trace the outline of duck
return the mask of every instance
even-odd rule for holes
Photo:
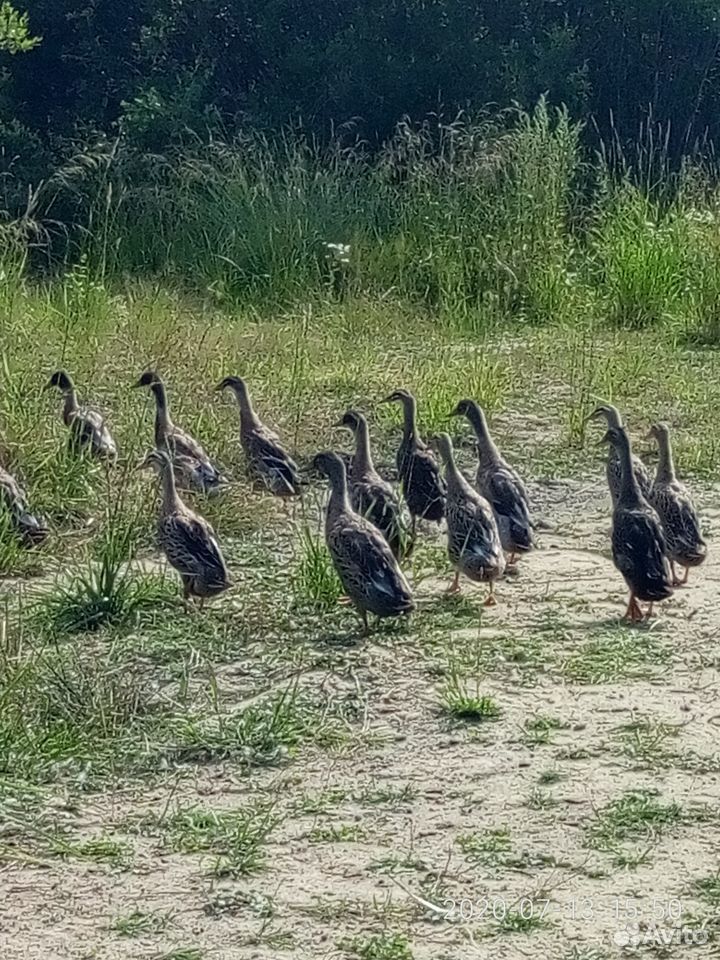
[[[419,436],[417,428],[417,405],[414,395],[403,389],[398,389],[385,398],[384,403],[399,402],[403,409],[403,436],[395,458],[404,498],[411,516],[411,540],[415,540],[418,519],[440,523],[444,517],[445,501],[445,485],[442,479],[436,458]]]
[[[165,384],[155,370],[146,370],[134,385],[135,388],[149,388],[154,397],[156,408],[154,431],[155,449],[165,449],[171,454],[176,480],[182,489],[199,492],[208,495],[216,494],[227,485],[227,481],[213,464],[200,443],[188,433],[177,426],[171,419]]]
[[[355,451],[349,471],[349,496],[353,509],[372,523],[383,535],[396,559],[401,557],[405,540],[402,513],[399,501],[391,485],[380,476],[375,468],[371,453],[368,424],[364,414],[349,408],[344,414],[338,425],[351,431],[355,439]]]
[[[604,441],[613,445],[617,454],[621,471],[621,483],[613,512],[612,533],[612,554],[615,565],[626,581],[630,594],[624,619],[636,622],[652,616],[654,604],[670,598],[673,593],[669,563],[666,554],[666,544],[659,516],[642,494],[633,470],[631,443],[624,426],[612,426],[605,434]],[[644,615],[639,602],[649,603],[648,609]]]
[[[95,459],[114,462],[118,456],[117,446],[102,414],[95,410],[78,404],[76,389],[70,375],[64,370],[57,370],[51,376],[45,389],[57,388],[63,396],[63,421],[70,431],[70,447],[75,452],[85,452]]]
[[[606,465],[606,476],[613,507],[617,500],[621,484],[621,470],[620,461],[614,446],[610,445]],[[604,418],[608,429],[623,427],[623,422],[619,410],[614,406],[608,403],[602,403],[590,415],[588,419],[594,421]],[[648,499],[652,484],[650,475],[645,465],[637,455],[632,454],[632,467],[640,492],[644,498]]]
[[[485,602],[486,607],[497,603],[494,591],[495,582],[503,575],[505,568],[505,558],[496,519],[491,504],[473,488],[456,464],[452,442],[448,434],[442,433],[435,438],[433,445],[438,452],[444,465],[447,492],[445,509],[448,555],[455,572],[453,581],[447,592],[452,595],[460,592],[460,574],[475,582],[485,582],[489,584],[489,592]]]
[[[368,613],[380,618],[409,615],[415,609],[411,590],[386,540],[372,523],[353,509],[349,499],[345,466],[339,456],[330,450],[316,454],[312,466],[329,480],[330,494],[326,509],[325,526],[325,541],[335,569],[347,596],[361,617],[364,635],[368,633]]]
[[[183,599],[187,609],[189,598],[198,598],[201,610],[205,601],[224,592],[232,585],[222,551],[212,526],[183,502],[177,490],[173,464],[166,449],[161,448],[149,451],[140,465],[139,469],[152,469],[159,475],[162,485],[162,495],[157,525],[157,535],[158,543],[171,566],[179,573],[183,587]]]
[[[48,526],[43,518],[30,512],[26,494],[14,476],[0,466],[0,502],[8,516],[12,530],[24,546],[29,547],[38,545],[47,539],[49,532]]]
[[[651,426],[648,438],[657,441],[659,453],[657,470],[649,493],[648,500],[657,513],[662,524],[674,586],[684,586],[688,580],[690,568],[698,566],[704,562],[707,556],[707,545],[702,535],[699,518],[688,488],[677,479],[668,423],[658,422]],[[684,567],[684,577],[678,579],[675,564]]]
[[[451,416],[464,416],[473,428],[477,439],[478,463],[476,475],[476,486],[478,491],[491,505],[495,515],[503,548],[508,555],[507,567],[512,567],[519,555],[526,554],[534,547],[533,524],[530,514],[529,500],[525,485],[518,474],[501,455],[490,434],[485,415],[479,404],[471,399],[462,399],[452,411]]]
[[[254,409],[246,381],[239,377],[230,376],[225,378],[217,385],[216,390],[221,391],[228,389],[232,390],[237,400],[240,416],[240,440],[251,476],[262,483],[271,494],[283,498],[300,496],[302,491],[301,482],[298,466],[281,444],[278,436],[261,421]]]

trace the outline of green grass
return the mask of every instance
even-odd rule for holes
[[[441,704],[443,712],[452,719],[463,722],[478,723],[499,720],[501,713],[500,708],[493,698],[480,692],[478,679],[465,677],[454,670],[450,674],[441,692]]]
[[[302,606],[306,605],[319,612],[330,610],[336,605],[342,594],[342,587],[333,566],[331,558],[324,542],[313,535],[308,529],[304,528],[301,532],[299,547],[299,557],[293,580],[293,590],[297,603]]]
[[[469,862],[488,867],[496,867],[503,864],[511,853],[512,849],[512,843],[509,830],[502,828],[460,835],[457,839],[458,846]]]
[[[152,936],[162,933],[172,921],[172,914],[167,912],[136,910],[126,915],[120,915],[112,921],[110,928],[118,937],[129,938]]]
[[[194,947],[180,947],[158,955],[158,960],[203,960],[207,955],[205,951],[200,948]]]
[[[407,938],[401,934],[384,933],[367,937],[361,935],[355,938],[345,946],[346,956],[360,960],[413,960],[414,955]]]
[[[540,910],[530,906],[528,901],[528,908],[522,907],[508,909],[497,923],[496,931],[497,935],[508,934],[529,934],[547,926],[547,922],[542,916]]]
[[[527,720],[524,725],[523,732],[523,742],[530,746],[540,746],[552,743],[552,735],[554,731],[562,729],[564,725],[562,721],[555,717],[543,715],[538,715]]]
[[[621,626],[599,629],[596,637],[584,643],[579,650],[570,656],[562,665],[563,674],[572,682],[580,684],[594,684],[615,682],[624,679],[653,676],[659,665],[668,661],[671,650],[650,632],[643,632]]]
[[[126,870],[131,866],[134,856],[133,850],[128,844],[103,837],[99,837],[78,841],[58,837],[51,842],[50,851],[63,858],[79,860],[101,864],[106,864],[117,869]]]
[[[360,842],[366,838],[366,830],[361,826],[357,824],[317,825],[309,831],[308,838],[311,843],[351,843]]]
[[[597,811],[585,830],[586,843],[590,848],[612,855],[615,866],[634,868],[648,861],[650,852],[664,833],[677,827],[684,822],[686,814],[677,802],[662,802],[654,792],[646,790],[628,791]],[[631,849],[623,845],[631,841],[637,845]]]
[[[677,751],[671,748],[672,741],[679,736],[679,727],[648,717],[639,717],[618,729],[616,736],[623,753],[636,767],[673,767],[679,758]]]
[[[270,804],[250,806],[237,810],[223,811],[197,807],[181,807],[159,820],[152,817],[146,818],[137,826],[144,832],[158,833],[161,839],[172,851],[185,854],[202,854],[211,857],[211,876],[234,878],[259,872],[265,865],[265,846],[272,832],[281,820]]]
[[[697,897],[708,904],[716,910],[720,909],[720,873],[715,873],[696,880],[692,884],[692,890]]]

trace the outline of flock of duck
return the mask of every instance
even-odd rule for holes
[[[385,401],[402,405],[403,432],[396,458],[400,495],[374,468],[367,420],[360,411],[347,410],[338,425],[353,432],[355,449],[348,469],[344,458],[331,451],[317,453],[312,466],[328,479],[330,490],[325,519],[325,541],[348,601],[354,605],[367,631],[369,613],[381,618],[410,614],[414,607],[413,595],[400,565],[415,544],[418,520],[446,524],[448,559],[455,573],[448,592],[460,592],[460,577],[489,586],[485,605],[496,604],[495,583],[534,547],[534,528],[526,486],[493,442],[482,408],[472,399],[461,400],[450,414],[468,420],[477,440],[478,464],[473,486],[458,467],[449,435],[443,432],[426,445],[418,433],[416,399],[406,390],[396,390]],[[598,407],[588,419],[606,421],[603,441],[609,444],[607,479],[613,504],[612,555],[631,592],[624,617],[635,622],[652,615],[653,604],[670,597],[674,587],[687,583],[689,569],[702,563],[708,553],[690,493],[676,477],[668,426],[659,422],[650,429],[660,453],[654,479],[633,451],[618,409],[608,404]],[[139,466],[158,473],[162,490],[157,527],[158,544],[181,578],[185,603],[194,598],[202,602],[230,588],[231,582],[220,544],[211,525],[184,502],[180,490],[213,495],[228,483],[197,440],[172,421],[165,384],[154,370],[143,372],[135,387],[149,389],[155,400],[154,446]],[[256,413],[245,380],[226,376],[216,389],[233,391],[240,411],[240,439],[250,476],[279,498],[301,497],[303,481],[297,464]],[[102,413],[79,404],[73,381],[65,371],[56,371],[46,386],[59,390],[63,398],[62,414],[74,452],[113,462],[117,459],[117,447]],[[27,545],[40,543],[49,533],[44,521],[30,511],[25,493],[12,475],[0,468],[0,495],[13,532]],[[402,501],[412,520],[408,531]],[[679,579],[676,567],[685,570]]]

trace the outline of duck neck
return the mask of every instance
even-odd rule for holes
[[[667,483],[672,483],[676,478],[674,462],[670,437],[666,434],[661,434],[658,439],[659,453],[659,457],[656,476],[656,482]]]
[[[170,418],[166,391],[164,384],[160,382],[152,383],[151,389],[154,396],[156,405],[155,426],[155,441],[158,448],[166,446],[166,440],[167,434],[173,424]]]
[[[627,506],[635,506],[642,502],[641,493],[633,470],[632,461],[632,455],[629,441],[625,440],[618,448],[618,457],[621,469],[621,481],[619,499],[620,502]]]
[[[246,386],[244,384],[241,386],[236,386],[234,390],[238,405],[240,414],[240,422],[242,431],[250,429],[254,429],[261,425],[253,406],[252,401]]]
[[[469,415],[469,419],[476,435],[478,446],[478,456],[481,463],[490,463],[498,461],[500,457],[499,451],[490,434],[485,416],[482,410],[478,408],[473,408]]]
[[[445,478],[449,494],[451,494],[464,488],[466,481],[458,467],[453,453],[451,449],[444,454],[445,472]]]
[[[414,397],[408,397],[403,404],[403,416],[404,420],[403,427],[404,440],[418,440],[417,421],[417,405]]]
[[[351,510],[348,496],[346,476],[344,469],[330,478],[330,496],[327,508],[327,521],[328,525],[332,525],[338,516]]]
[[[174,513],[181,505],[181,501],[177,492],[174,471],[171,463],[169,461],[163,465],[161,473],[162,497],[162,514],[169,514]]]
[[[73,386],[64,391],[63,396],[63,418],[66,424],[69,422],[72,417],[78,410],[78,404],[76,392]]]
[[[353,462],[353,477],[358,479],[374,471],[374,466],[370,449],[369,432],[367,422],[360,420],[357,425],[355,433],[355,454]]]

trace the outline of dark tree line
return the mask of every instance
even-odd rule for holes
[[[678,154],[699,137],[717,137],[720,118],[720,3],[713,0],[25,0],[30,31],[42,41],[19,55],[3,52],[0,134],[4,172],[28,182],[44,175],[67,145],[102,131],[111,137],[121,132],[141,150],[153,151],[218,130],[226,137],[249,127],[273,130],[295,120],[322,139],[352,121],[352,130],[372,143],[382,141],[402,116],[417,120],[438,111],[450,120],[460,109],[503,108],[515,101],[529,107],[546,91],[551,102],[567,104],[573,116],[595,120],[591,127],[631,140],[648,117],[669,126],[672,149]]]

